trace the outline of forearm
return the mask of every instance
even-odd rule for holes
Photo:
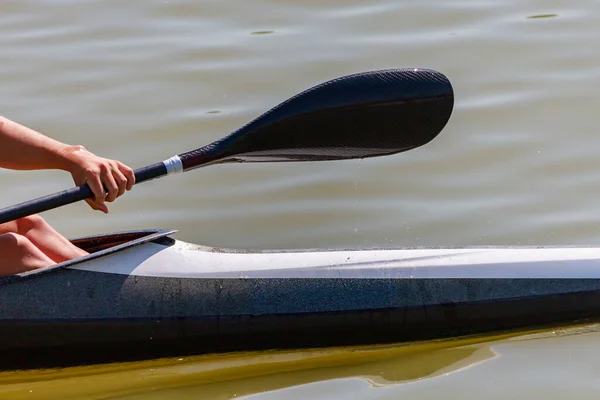
[[[79,149],[79,146],[70,146],[50,138],[42,134],[8,119],[4,117],[0,116],[0,167],[19,170],[57,169],[66,170],[70,168],[69,154]]]

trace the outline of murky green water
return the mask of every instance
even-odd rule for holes
[[[133,1],[7,0],[0,2],[0,74],[1,80],[0,113],[63,141],[83,145],[97,153],[139,167],[212,142],[307,87],[344,74],[380,68],[423,67],[439,70],[452,80],[456,97],[455,114],[442,134],[426,146],[394,157],[337,163],[215,166],[141,185],[112,206],[111,215],[104,216],[78,204],[45,213],[45,217],[67,237],[138,228],[176,228],[181,240],[224,247],[264,248],[550,244],[597,244],[600,240],[600,183],[596,113],[600,106],[600,55],[595,40],[600,32],[600,6],[595,1],[344,1]],[[343,350],[339,364],[320,365],[322,353],[260,354],[231,357],[214,367],[205,359],[157,361],[141,364],[1,375],[3,398],[195,398],[360,398],[562,398],[571,394],[584,399],[596,393],[598,333],[576,331],[567,336],[444,347],[426,346],[410,356],[395,348],[371,360]],[[0,172],[2,207],[72,186],[69,177],[60,172]]]
[[[430,342],[426,344],[411,344],[330,349],[295,352],[242,353],[227,355],[186,357],[130,363],[51,370],[0,373],[0,394],[3,399],[145,399],[229,399],[233,398],[288,399],[316,398],[321,399],[393,399],[397,398],[418,399],[439,396],[452,399],[477,398],[505,399],[515,396],[522,398],[562,398],[574,393],[579,398],[595,398],[599,386],[595,379],[599,353],[592,345],[600,339],[598,324],[579,327],[500,336]]]

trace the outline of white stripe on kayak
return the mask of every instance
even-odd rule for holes
[[[175,245],[167,247],[152,242],[82,264],[74,265],[73,269],[138,276],[190,278],[353,278],[357,279],[464,278],[600,278],[600,248],[587,247],[581,248],[520,248],[422,249],[267,253],[227,253],[206,251],[200,247],[178,241]]]

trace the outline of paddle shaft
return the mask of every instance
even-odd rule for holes
[[[27,216],[74,203],[94,196],[90,187],[86,184],[45,196],[8,207],[0,210],[0,224],[18,219]],[[172,157],[162,162],[155,163],[135,170],[135,185],[159,178],[170,174],[182,172],[186,170],[193,169],[208,164],[216,158],[210,154],[210,150],[214,148],[214,144],[193,151]],[[184,167],[184,161],[189,167]]]
[[[94,196],[89,186],[86,184],[69,189],[15,205],[0,210],[0,224],[18,219],[27,216],[77,202]],[[164,163],[157,163],[135,170],[136,184],[158,178],[167,174],[167,170]]]

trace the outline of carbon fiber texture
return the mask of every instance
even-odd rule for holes
[[[179,155],[186,171],[207,164],[227,162],[305,161],[333,160],[371,157],[397,153],[424,145],[437,136],[447,123],[453,110],[454,96],[450,82],[442,73],[428,69],[389,69],[349,75],[328,81],[300,93],[277,106],[226,137],[199,149]]]

